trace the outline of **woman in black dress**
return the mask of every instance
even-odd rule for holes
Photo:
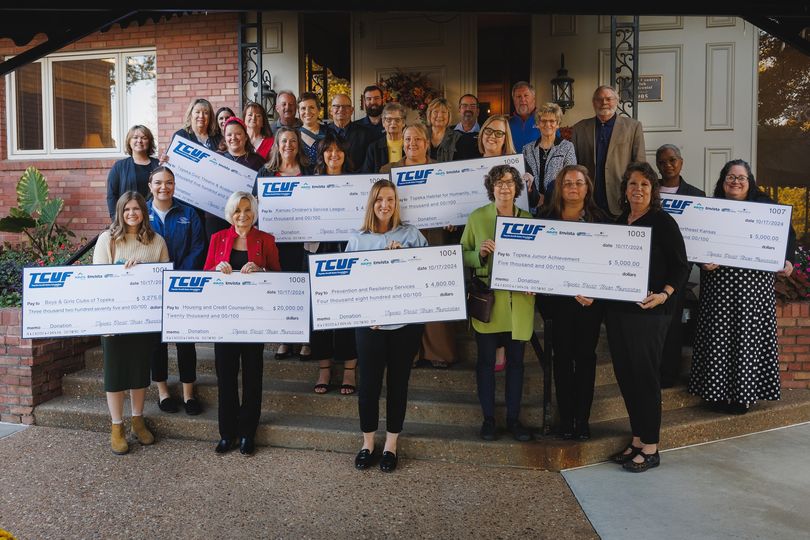
[[[729,413],[743,414],[758,400],[780,400],[780,380],[778,358],[774,285],[775,272],[737,268],[704,263],[701,267],[701,288],[698,321],[688,392],[701,396],[714,407]],[[739,159],[728,162],[722,170],[714,191],[714,197],[744,201],[774,203],[767,195],[758,189],[756,181],[748,163]],[[783,269],[778,273],[788,275],[792,274],[795,251],[795,235],[791,227]]]

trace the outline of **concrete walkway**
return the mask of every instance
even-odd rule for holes
[[[387,475],[375,468],[362,472],[354,470],[352,455],[262,447],[250,459],[236,452],[221,457],[213,452],[214,443],[164,439],[147,448],[135,443],[127,456],[112,455],[107,434],[34,426],[0,440],[0,525],[21,540],[51,538],[289,538],[298,539],[417,538],[468,539],[475,538],[589,539],[598,538],[560,474],[526,469],[489,468],[434,461],[403,460],[395,473]]]
[[[680,539],[797,539],[810,537],[810,424],[809,423],[661,453],[661,467],[639,474],[626,473],[617,465],[606,463],[563,472],[564,476],[602,540],[631,538]]]

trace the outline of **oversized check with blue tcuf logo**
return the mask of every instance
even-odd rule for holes
[[[309,267],[314,330],[417,323],[466,319],[463,261],[459,245],[350,252],[339,254],[309,255]]]
[[[595,298],[638,302],[647,296],[648,277],[650,260],[651,228],[620,225],[506,217],[499,216],[496,220],[495,245],[490,286],[494,289],[572,296],[580,295]]]
[[[45,267],[29,267],[23,269],[22,321],[22,337],[26,339],[39,338],[156,332],[161,331],[161,293],[162,273],[173,268],[173,263],[140,263],[126,270],[123,265],[100,265]]]
[[[387,179],[387,175],[373,174],[312,176],[289,178],[268,177],[258,179],[259,207],[259,229],[272,234],[277,242],[324,242],[347,241],[363,223],[369,189],[377,180]]]
[[[167,153],[169,160],[166,164],[175,175],[175,197],[188,204],[217,216],[223,218],[225,205],[230,195],[237,191],[244,191],[251,193],[254,189],[257,172],[202,146],[180,136],[174,136]]]
[[[496,165],[512,165],[522,177],[525,171],[524,157],[516,154],[502,156],[393,168],[390,173],[391,180],[397,187],[403,221],[423,229],[449,225],[464,226],[470,213],[476,209],[491,202],[484,184],[485,175]],[[529,210],[527,190],[525,184],[521,194],[516,201],[516,205],[523,210]]]
[[[714,263],[726,266],[769,271],[780,271],[784,265],[792,212],[792,206],[669,194],[662,194],[662,206],[677,222],[683,236],[689,261],[699,263]]]
[[[162,338],[164,342],[201,342],[300,343],[309,341],[310,316],[309,279],[306,273],[258,272],[245,274],[236,272],[227,275],[219,272],[191,271],[174,271],[164,273],[162,286],[163,298],[163,329]]]

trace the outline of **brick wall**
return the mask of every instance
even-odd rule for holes
[[[777,328],[779,351],[779,358],[782,387],[787,388],[810,388],[810,302],[792,303],[777,306]]]
[[[203,97],[209,99],[215,107],[228,106],[236,110],[239,102],[238,75],[238,13],[184,16],[155,24],[150,21],[140,27],[134,24],[125,29],[115,26],[105,33],[97,33],[59,51],[112,50],[147,46],[157,48],[157,101],[160,144],[165,147],[173,133],[182,126],[184,113],[192,98]],[[7,161],[6,104],[6,87],[4,77],[0,82],[0,217],[7,215],[8,209],[16,204],[15,186],[26,167],[33,165],[41,170],[49,182],[51,195],[65,199],[63,221],[70,220],[69,226],[80,236],[92,237],[109,224],[109,218],[106,207],[106,177],[115,159],[103,160],[91,159]],[[16,54],[36,44],[37,40],[23,48],[15,47],[12,40],[0,40],[0,55]],[[0,241],[17,241],[18,235],[0,234]]]
[[[98,344],[98,337],[63,339],[43,339],[33,340],[20,338],[20,308],[0,308],[0,421],[13,423],[34,424],[33,408],[37,405],[62,394],[62,375],[84,368],[83,352],[87,349]]]

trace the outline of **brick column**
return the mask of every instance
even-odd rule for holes
[[[780,373],[783,388],[810,388],[810,302],[795,302],[776,306]]]
[[[2,308],[0,312],[0,376],[0,421],[13,423],[34,424],[33,410],[35,406],[62,394],[62,375],[84,368],[84,351],[98,344],[98,337],[55,339],[20,339],[20,308]]]

